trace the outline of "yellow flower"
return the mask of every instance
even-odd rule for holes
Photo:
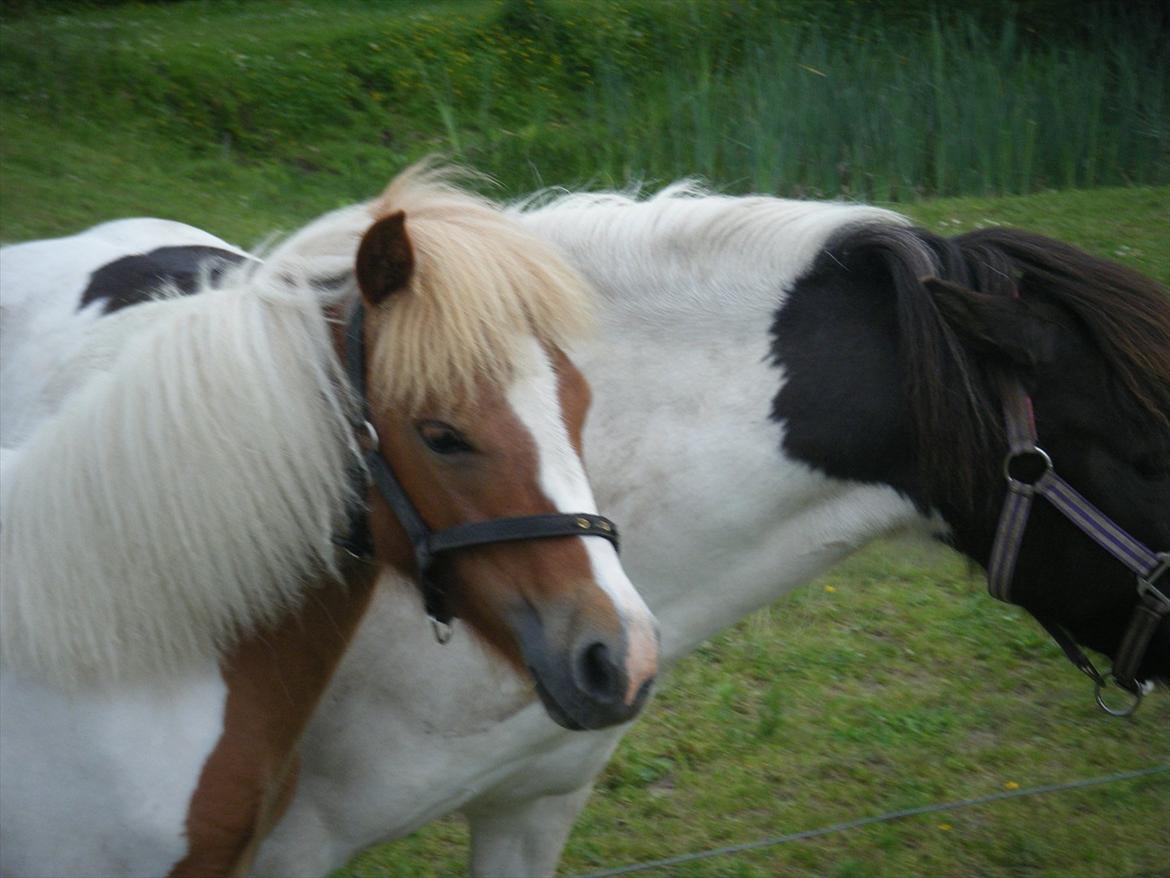
[[[1004,785],[1005,790],[1014,790],[1019,789],[1020,785],[1016,782],[1012,781],[1007,781]]]
[[[837,590],[835,586],[831,585],[824,585],[824,591],[828,593],[835,593]]]

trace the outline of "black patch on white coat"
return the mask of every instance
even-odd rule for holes
[[[247,260],[245,256],[216,247],[191,245],[164,247],[146,253],[123,257],[99,268],[93,272],[79,303],[79,311],[94,302],[103,302],[103,313],[111,313],[123,308],[148,301],[165,286],[174,287],[186,295],[195,292],[203,281],[217,281],[225,270]]]
[[[917,487],[912,427],[898,354],[898,330],[894,298],[888,271],[874,254],[856,253],[845,265],[826,247],[809,271],[796,282],[773,318],[771,362],[783,370],[784,384],[773,400],[771,418],[784,426],[783,447],[785,454],[837,479],[890,485],[922,506],[926,504]]]

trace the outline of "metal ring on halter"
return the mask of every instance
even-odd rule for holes
[[[1129,693],[1133,700],[1128,706],[1122,709],[1115,709],[1106,704],[1102,696],[1102,693],[1108,681],[1103,678],[1095,683],[1095,701],[1102,710],[1111,716],[1124,718],[1133,715],[1140,705],[1145,693],[1140,684],[1136,693],[1118,686],[1114,687]],[[1117,679],[1113,678],[1115,683]]]
[[[1051,457],[1041,447],[1033,447],[1022,450],[1009,452],[1005,457],[1003,463],[1003,475],[1013,490],[1021,491],[1026,493],[1031,491],[1037,482],[1053,469]],[[1037,457],[1043,467],[1037,475],[1029,481],[1018,478],[1012,473],[1012,466],[1016,461],[1030,457]]]
[[[450,641],[453,635],[453,625],[448,622],[443,622],[432,616],[428,616],[436,640],[440,645],[444,645]]]

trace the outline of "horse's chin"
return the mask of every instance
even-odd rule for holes
[[[529,671],[535,680],[535,689],[549,717],[560,726],[571,731],[583,731],[586,727],[570,716],[561,706],[542,683],[536,673],[530,667]]]
[[[648,698],[652,681],[647,681],[629,703],[624,700],[625,680],[624,671],[608,666],[614,675],[606,679],[607,686],[590,686],[589,671],[575,673],[583,654],[579,643],[575,652],[550,642],[549,633],[535,609],[527,605],[511,614],[511,626],[517,640],[524,664],[535,683],[535,689],[550,718],[559,725],[573,731],[601,729],[630,721],[638,714]],[[605,645],[598,641],[587,646],[585,652]],[[603,648],[602,655],[609,656]]]
[[[551,690],[545,686],[538,674],[530,668],[535,682],[535,689],[549,717],[560,726],[571,731],[595,730],[602,729],[630,721],[637,717],[648,700],[652,689],[652,681],[648,681],[640,689],[632,704],[616,708],[610,705],[602,706],[590,705],[587,700],[575,699],[575,708],[565,708]],[[574,694],[568,693],[571,700]]]

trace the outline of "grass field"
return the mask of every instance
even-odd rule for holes
[[[279,187],[323,211],[330,195],[356,200],[384,169],[439,149],[498,177],[513,194],[547,184],[621,183],[633,175],[659,181],[701,171],[734,190],[908,201],[925,196],[1024,193],[1050,188],[1170,183],[1170,42],[1146,3],[1080,4],[1066,16],[1079,27],[1011,15],[1011,2],[982,19],[943,3],[915,25],[890,25],[891,14],[850,18],[863,8],[932,7],[921,0],[838,4],[807,0],[446,0],[440,3],[348,0],[205,1],[99,8],[67,15],[35,14],[0,18],[0,87],[4,128],[20,135],[0,146],[12,168],[81,167],[88,147],[122,155],[119,177],[155,178],[161,188],[175,176],[201,182],[213,200],[241,190],[238,179],[211,175],[225,157],[280,168]],[[50,193],[17,191],[8,196],[14,206]],[[200,221],[198,201],[185,215]]]
[[[761,78],[775,66],[743,67],[713,56],[632,90],[620,57],[566,97],[573,112],[596,112],[574,128],[558,101],[564,82],[541,78],[518,105],[482,85],[528,70],[513,56],[470,55],[469,68],[445,83],[434,74],[451,54],[490,31],[492,4],[473,0],[439,3],[259,3],[148,5],[65,16],[31,15],[0,21],[0,240],[68,233],[113,216],[152,215],[183,219],[247,246],[275,230],[290,231],[320,212],[371,194],[409,159],[439,147],[499,174],[511,195],[545,182],[664,180],[678,173],[703,173],[726,189],[838,191],[844,171],[828,152],[778,158],[782,119],[757,113],[758,139],[746,149],[725,142],[741,98],[764,108],[782,104]],[[982,580],[943,549],[891,542],[871,547],[820,580],[725,632],[677,666],[607,769],[568,846],[565,875],[764,838],[897,809],[1139,768],[1170,760],[1170,696],[1157,691],[1131,721],[1109,720],[1092,705],[1091,688],[1028,617],[987,597]],[[984,145],[935,148],[931,158],[915,151],[922,136],[898,130],[905,152],[875,171],[869,189],[935,230],[951,233],[993,223],[1025,226],[1069,241],[1170,283],[1170,204],[1166,70],[1141,67],[1152,46],[1102,43],[1102,52],[1136,77],[1128,88],[1142,124],[1128,127],[1107,114],[1085,127],[1076,114],[1122,106],[1070,83],[1099,69],[1061,53],[1029,53],[1025,79],[1050,82],[1077,135],[1062,177],[1023,155],[1027,114],[994,125],[995,101],[964,104],[989,117]],[[1125,878],[1170,875],[1170,778],[1165,776],[921,817],[673,869],[667,875],[736,878],[779,875],[866,878],[907,876]],[[354,878],[456,875],[465,870],[466,830],[452,818],[362,857],[338,875]],[[834,125],[844,131],[867,95],[818,92],[821,77],[797,67],[804,80],[766,81],[804,97],[813,141]],[[354,59],[352,47],[396,45],[406,34],[437,54],[409,67],[426,84],[402,113],[379,101],[397,81],[378,50]],[[1017,68],[988,62],[965,67],[956,55],[932,82],[939,88]],[[629,29],[630,15],[642,14],[646,28],[662,26],[661,3],[631,3],[611,24]],[[670,115],[645,116],[647,105],[663,97],[692,116],[669,141]],[[281,105],[303,80],[283,78],[296,52],[304,52],[312,86],[294,103]],[[1149,180],[1157,185],[1051,191],[1051,184]],[[218,35],[236,67],[208,72]],[[848,179],[865,179],[867,154],[858,140]],[[1111,177],[1122,155],[1140,162],[1140,175]],[[590,0],[571,24],[617,8]],[[939,157],[953,156],[956,176],[933,178]],[[863,51],[850,71],[872,71],[876,56]],[[370,128],[380,108],[401,130]],[[946,199],[920,197],[935,190],[979,193]],[[682,39],[692,25],[683,20],[662,33]],[[802,54],[799,62],[824,73],[825,63]],[[257,109],[269,93],[282,113]],[[491,76],[477,78],[475,65],[498,65]],[[621,31],[631,52],[643,37]],[[463,16],[445,29],[436,24],[443,15]],[[1085,164],[1084,151],[1110,159]]]

